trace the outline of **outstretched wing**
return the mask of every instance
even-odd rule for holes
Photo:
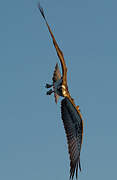
[[[67,69],[64,58],[63,54],[58,45],[51,30],[47,21],[45,17],[43,9],[40,5],[39,3],[38,7],[41,13],[41,14],[43,17],[45,21],[51,36],[53,40],[54,48],[55,46],[56,51],[61,63],[62,69],[63,83],[64,84],[66,85],[67,83]]]
[[[62,118],[66,134],[67,137],[68,147],[70,158],[70,179],[73,179],[75,171],[76,171],[76,177],[77,179],[78,168],[78,166],[81,171],[80,160],[80,154],[82,141],[83,133],[83,122],[81,116],[75,108],[69,99],[67,97],[63,99],[61,103],[61,108]]]

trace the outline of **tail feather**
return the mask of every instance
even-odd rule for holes
[[[52,81],[53,79],[53,86],[54,88],[54,84],[57,80],[61,79],[61,75],[58,65],[58,63],[56,63],[55,70],[54,71]],[[59,95],[57,93],[54,93],[54,94],[55,99],[56,105],[59,97]]]

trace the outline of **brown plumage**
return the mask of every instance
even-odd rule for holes
[[[49,95],[52,93],[54,93],[55,99],[56,104],[59,96],[65,97],[64,98],[61,102],[61,115],[63,122],[64,127],[67,139],[69,155],[70,157],[70,179],[73,179],[75,171],[76,173],[76,179],[78,176],[78,168],[79,168],[81,172],[80,157],[80,155],[82,142],[83,136],[83,123],[82,116],[79,109],[79,106],[76,106],[73,99],[70,95],[67,84],[67,69],[64,58],[63,54],[58,45],[51,30],[45,17],[44,12],[40,5],[39,4],[39,9],[45,21],[51,36],[53,41],[54,46],[56,50],[58,57],[59,57],[62,69],[62,78],[59,69],[58,64],[56,64],[52,80],[54,80],[53,81],[52,85],[46,84],[46,88],[48,88],[53,87],[53,91],[51,88],[47,93]]]

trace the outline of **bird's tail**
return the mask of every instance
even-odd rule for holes
[[[61,79],[61,74],[59,68],[58,63],[56,63],[55,70],[54,71],[52,81],[53,79],[53,87],[55,90],[55,83],[59,80]],[[56,104],[57,104],[59,96],[55,91],[54,94]]]

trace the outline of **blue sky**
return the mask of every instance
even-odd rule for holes
[[[37,0],[14,1],[16,0],[6,1],[1,0],[0,3],[0,68],[0,157],[0,179],[5,180],[30,180],[49,179],[54,180],[65,179],[69,179],[69,159],[65,134],[61,118],[60,105],[60,99],[58,105],[55,104],[53,96],[50,97],[46,96],[46,90],[44,87],[46,82],[51,82],[53,72],[56,62],[59,62],[45,23],[40,14],[37,8]],[[80,109],[82,113],[84,121],[84,134],[81,158],[82,171],[79,175],[79,180],[102,179],[116,179],[116,172],[117,132],[117,122],[116,118],[117,102],[117,9],[117,1],[96,0],[72,1],[61,0],[57,1],[53,0],[44,0],[40,2],[44,9],[49,24],[64,55],[68,69],[68,80],[69,90],[76,104],[80,105]]]

